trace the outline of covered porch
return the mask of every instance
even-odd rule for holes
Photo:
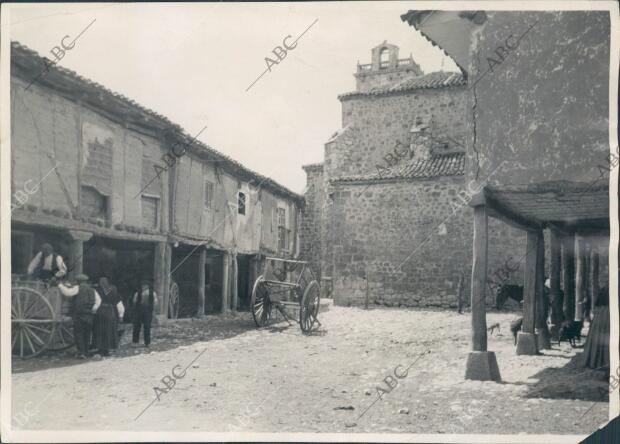
[[[565,181],[557,181],[523,185],[486,186],[468,203],[474,210],[474,228],[471,301],[472,349],[467,359],[465,379],[501,381],[499,368],[494,352],[487,350],[486,291],[488,279],[487,261],[488,249],[488,217],[495,218],[526,232],[523,295],[523,319],[522,328],[517,337],[516,354],[521,355],[536,355],[541,350],[550,348],[550,338],[555,336],[562,320],[584,321],[588,307],[593,306],[599,291],[599,282],[607,282],[607,259],[609,240],[609,196],[607,183],[577,183]],[[548,298],[544,289],[546,268],[548,272],[550,292]],[[547,250],[549,267],[545,268],[545,254]],[[551,321],[550,330],[546,324],[549,316]],[[549,247],[545,248],[545,236],[549,241]]]

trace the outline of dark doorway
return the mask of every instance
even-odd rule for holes
[[[249,311],[250,307],[251,292],[250,283],[250,263],[252,256],[239,254],[237,257],[238,270],[237,277],[237,289],[238,293],[237,310],[242,311]]]
[[[91,283],[96,284],[101,277],[108,277],[110,283],[116,286],[122,299],[123,303],[126,307],[130,306],[129,301],[138,288],[141,280],[153,281],[154,247],[152,243],[102,238],[93,236],[89,241],[84,243],[83,250],[83,265],[84,273],[89,276]],[[124,318],[129,319],[129,315]]]
[[[222,292],[223,256],[222,252],[215,250],[207,250],[207,254],[205,284],[205,314],[211,314],[220,313],[222,310]]]

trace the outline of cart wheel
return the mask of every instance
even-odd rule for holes
[[[264,282],[264,278],[261,274],[257,279],[254,285],[251,298],[251,307],[252,315],[257,326],[262,327],[268,325],[271,321],[271,317],[272,305],[269,296],[269,290],[266,283]]]
[[[12,342],[12,353],[23,358],[29,358],[37,355],[47,348],[54,336],[55,326],[54,311],[52,306],[48,300],[42,294],[35,290],[25,287],[16,287],[12,289],[11,298],[12,326],[11,324]]]
[[[53,351],[60,351],[65,350],[75,345],[72,320],[70,319],[65,319],[58,323],[55,330],[53,338],[48,348]]]
[[[312,280],[305,289],[300,306],[300,326],[303,333],[308,335],[317,319],[320,303],[320,286],[316,280]]]
[[[168,314],[169,319],[177,319],[179,312],[179,288],[177,282],[171,282],[170,289],[169,299]]]

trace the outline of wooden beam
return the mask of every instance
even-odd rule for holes
[[[488,220],[485,206],[476,206],[474,210],[473,262],[472,269],[471,295],[472,329],[472,343],[473,351],[487,351],[486,301],[485,293],[487,277],[488,249]]]
[[[526,231],[526,251],[524,269],[524,287],[523,310],[523,319],[522,332],[530,334],[534,334],[535,320],[536,282],[536,277],[539,235],[537,231]]]
[[[584,238],[580,235],[576,235],[575,238],[575,315],[574,319],[578,321],[583,321],[585,317],[584,307],[586,300],[586,277],[585,248],[585,243]]]
[[[562,236],[562,257],[563,279],[564,300],[563,305],[564,319],[569,320],[573,320],[575,316],[575,276],[574,253],[574,235]]]
[[[154,308],[155,314],[163,315],[167,315],[167,306],[164,305],[166,290],[165,285],[166,275],[170,273],[170,268],[166,269],[166,262],[165,258],[166,242],[156,242],[154,250],[153,277],[154,290],[158,297],[159,301],[159,306]]]
[[[550,232],[550,285],[551,307],[551,313],[552,335],[554,338],[560,325],[563,320],[563,309],[562,311],[563,298],[560,287],[561,273],[561,246],[559,234],[556,230],[552,229]]]
[[[205,313],[205,284],[206,262],[206,248],[202,247],[199,250],[199,260],[197,274],[198,298],[197,317],[202,317]]]
[[[231,286],[231,308],[233,311],[237,311],[238,305],[238,267],[237,254],[233,253],[231,256],[232,271]]]
[[[545,265],[544,254],[545,252],[543,230],[537,231],[536,248],[536,263],[535,286],[535,326],[538,337],[538,345],[540,349],[547,349],[551,348],[550,343],[550,338],[547,325],[548,309],[548,297],[544,289],[544,281]]]
[[[221,301],[222,299],[221,309],[222,313],[228,313],[228,304],[229,282],[229,252],[224,252],[222,256],[222,290]]]
[[[590,262],[591,266],[591,275],[590,273],[591,284],[590,284],[592,295],[592,303],[591,308],[593,309],[596,305],[599,293],[599,254],[597,245],[593,243],[591,251],[591,258]]]

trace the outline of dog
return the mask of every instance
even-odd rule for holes
[[[501,332],[500,328],[500,324],[498,323],[496,323],[492,325],[486,330],[490,332],[490,334],[494,334],[493,333],[497,328],[498,332]]]
[[[523,322],[523,318],[521,317],[517,319],[512,321],[510,325],[510,329],[514,338],[514,343],[516,346],[517,340],[517,335],[520,330],[521,332]]]
[[[571,347],[575,347],[575,338],[581,343],[581,331],[583,327],[583,321],[563,321],[560,327],[558,337],[558,345],[560,345],[561,341],[568,341],[571,345]]]
[[[496,306],[497,310],[500,310],[508,299],[512,299],[518,303],[521,303],[523,300],[523,286],[508,284],[503,284],[498,290],[496,296]]]

